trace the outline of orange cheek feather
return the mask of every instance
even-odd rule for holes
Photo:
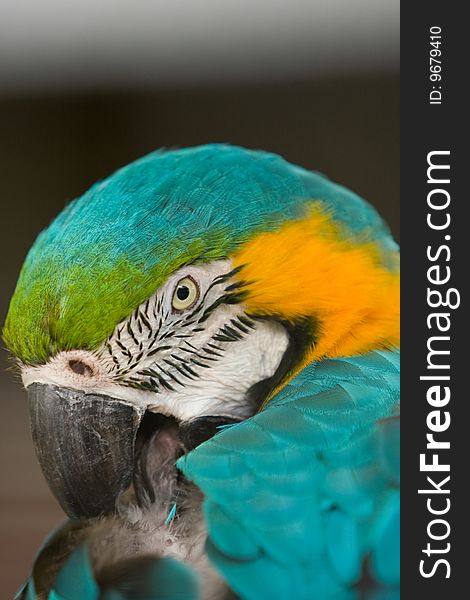
[[[324,213],[315,210],[304,220],[287,223],[277,231],[260,234],[248,242],[233,256],[234,266],[245,265],[238,276],[248,283],[248,297],[245,303],[248,312],[266,315],[275,315],[292,321],[300,317],[314,316],[319,325],[315,342],[296,371],[311,362],[328,357],[350,356],[378,349],[399,347],[399,257],[397,251],[392,258],[395,265],[392,271],[382,265],[380,249],[373,243],[359,243],[346,238],[336,224]]]

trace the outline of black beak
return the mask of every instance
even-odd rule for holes
[[[144,505],[170,497],[180,477],[175,464],[177,458],[212,437],[222,427],[240,420],[222,416],[203,416],[187,422],[177,422],[174,418],[148,412],[127,402],[103,395],[86,393],[50,385],[35,383],[27,387],[33,441],[42,470],[51,490],[67,515],[73,519],[86,519],[114,513],[119,496],[132,485],[138,504]]]
[[[49,385],[33,383],[28,388],[30,417],[33,441],[42,470],[51,489],[64,511],[72,518],[90,518],[113,512],[119,495],[127,489],[132,482],[134,467],[134,452],[136,436],[145,411],[129,403],[102,395],[85,393]]]

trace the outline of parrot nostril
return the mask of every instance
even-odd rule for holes
[[[88,377],[92,377],[94,374],[93,369],[88,365],[82,361],[74,359],[75,360],[69,360],[68,365],[71,370],[75,373],[82,376]]]

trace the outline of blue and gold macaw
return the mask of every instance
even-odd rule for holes
[[[381,217],[363,199],[319,174],[294,166],[274,154],[215,144],[173,151],[157,151],[116,172],[69,205],[37,239],[24,264],[3,330],[5,342],[16,357],[28,395],[33,439],[44,475],[70,520],[50,536],[39,553],[30,579],[17,597],[48,600],[311,599],[396,598],[399,578],[399,363],[399,286],[398,249]]]

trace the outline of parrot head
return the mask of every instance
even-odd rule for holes
[[[113,513],[119,500],[131,487],[142,502],[152,494],[152,484],[164,485],[178,477],[174,460],[230,424],[252,416],[305,365],[328,357],[347,356],[398,345],[398,251],[390,233],[374,209],[358,196],[320,175],[290,164],[274,154],[215,144],[173,151],[157,151],[121,169],[70,204],[35,241],[22,269],[3,331],[4,340],[17,360],[28,395],[33,439],[45,477],[65,511],[74,519]]]

